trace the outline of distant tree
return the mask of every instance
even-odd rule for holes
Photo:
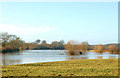
[[[35,42],[38,44],[39,44],[41,40],[39,39],[38,38]]]
[[[103,52],[104,50],[104,49],[103,45],[99,44],[99,45],[94,46],[94,51],[99,52]]]
[[[59,45],[57,44],[60,42],[56,41],[54,41],[50,44],[50,48],[53,49],[58,49]]]
[[[64,40],[60,40],[59,44],[58,42],[59,49],[63,50],[64,48],[65,43]]]
[[[60,40],[60,42],[62,45],[66,45],[65,44],[64,40]]]
[[[34,42],[31,42],[30,44],[29,42],[27,48],[30,50],[32,50],[38,47],[38,44]]]
[[[47,44],[46,40],[42,40],[42,43],[40,44]]]
[[[29,49],[28,44],[28,43],[23,42],[21,49],[24,50],[25,50]]]
[[[90,44],[87,42],[81,42],[81,44],[88,45]]]
[[[79,45],[81,50],[81,51],[85,52],[86,51],[89,49],[89,45],[88,42],[83,42]]]
[[[117,52],[117,47],[114,45],[109,45],[111,46],[107,46],[109,47],[107,48],[109,52]]]
[[[48,49],[48,45],[49,46],[46,41],[47,40],[42,40],[41,44],[38,46],[38,49]]]

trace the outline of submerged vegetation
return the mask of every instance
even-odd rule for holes
[[[103,52],[104,50],[104,49],[103,45],[99,44],[99,45],[94,46],[94,51],[97,52]]]
[[[109,45],[104,45],[98,44],[100,45],[95,45],[93,49],[95,52],[101,52],[99,53],[103,52],[107,52],[116,53],[118,54],[120,51],[120,45],[119,47],[120,44],[114,45],[113,44]]]
[[[68,50],[70,55],[82,54],[86,52],[86,50],[87,52],[89,48],[89,44],[86,42],[79,43],[74,41],[70,41],[65,45],[65,49]]]
[[[23,64],[15,65],[3,65],[2,68],[2,74],[3,78],[5,76],[27,76],[25,77],[30,76],[118,76],[118,59],[89,59],[87,60],[74,60],[66,61],[56,62],[40,63]]]

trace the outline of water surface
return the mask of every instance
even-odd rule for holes
[[[17,52],[13,53],[9,53],[2,55],[0,55],[0,57],[2,57],[2,59],[1,59],[0,60],[2,60],[2,63],[1,65],[8,65],[21,64],[32,63],[41,62],[45,62],[60,61],[71,60],[86,59],[105,59],[114,58],[118,58],[118,55],[116,54],[111,54],[108,52],[99,53],[93,52],[86,52],[85,54],[72,56],[68,54],[68,52],[64,50],[27,50],[25,51]]]

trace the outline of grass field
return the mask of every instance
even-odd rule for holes
[[[39,63],[24,64],[14,65],[6,65],[2,66],[2,76],[118,76],[118,59],[89,59],[85,60],[75,60],[65,61],[55,62]]]

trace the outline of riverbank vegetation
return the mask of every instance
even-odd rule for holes
[[[65,49],[68,50],[70,55],[77,55],[75,54],[79,55],[77,54],[82,54],[89,50],[89,44],[87,42],[83,42],[81,43],[73,41],[69,41],[65,46]]]
[[[77,54],[81,54],[87,52],[85,51],[94,50],[96,52],[106,52],[117,53],[117,55],[120,50],[120,48],[119,44],[111,44],[107,45],[109,44],[104,45],[98,44],[100,45],[91,45],[87,42],[81,42],[81,43],[74,41],[69,41],[69,42],[65,44],[64,40],[58,41],[54,41],[50,44],[48,44],[46,40],[42,40],[42,41],[39,39],[35,40],[37,41],[31,42],[26,42],[19,37],[15,36],[17,35],[13,35],[6,33],[0,33],[0,50],[2,50],[2,53],[13,52],[13,51],[28,50],[49,50],[47,49],[54,50],[68,50],[71,55]]]
[[[28,43],[24,41],[19,37],[15,36],[17,35],[13,35],[6,33],[1,33],[0,36],[0,41],[1,47],[0,45],[0,50],[2,50],[2,53],[13,52],[13,51],[28,50],[37,50],[42,49],[40,50],[46,49],[59,50],[63,50],[64,48],[65,43],[64,42],[63,40],[59,41],[54,41],[50,44],[47,43],[46,40],[40,41],[42,40],[37,39],[36,41]]]
[[[25,77],[30,76],[118,76],[118,59],[87,59],[85,60],[75,60],[65,61],[55,62],[39,63],[24,64],[12,65],[3,65],[2,68],[2,74],[3,78],[5,76],[27,76]]]
[[[120,51],[120,45],[119,47],[120,44],[114,45],[113,44],[109,45],[104,45],[98,44],[100,45],[94,45],[93,51],[94,50],[96,52],[102,53],[100,52],[106,52],[117,53],[117,55]]]

